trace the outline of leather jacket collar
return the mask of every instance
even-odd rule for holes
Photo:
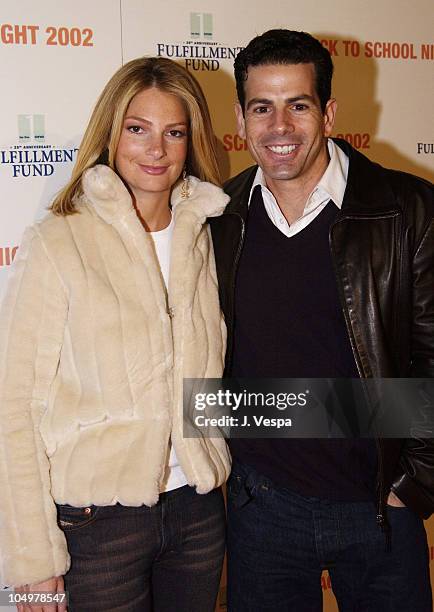
[[[399,210],[395,204],[396,196],[391,189],[390,184],[384,177],[384,169],[379,165],[370,161],[342,139],[332,139],[350,159],[347,184],[340,216],[374,216],[395,213]],[[243,172],[234,180],[228,181],[225,186],[225,190],[231,197],[231,201],[225,210],[225,214],[239,214],[245,221],[248,211],[248,200],[250,191],[258,166],[252,166]]]

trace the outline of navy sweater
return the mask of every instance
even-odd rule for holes
[[[332,201],[303,231],[289,238],[277,229],[267,215],[259,186],[254,192],[248,215],[245,239],[236,279],[234,345],[232,376],[248,378],[357,378],[358,374],[349,340],[338,294],[328,241],[329,229],[339,211]],[[375,498],[376,451],[374,441],[355,438],[345,439],[234,439],[229,442],[234,458],[254,468],[277,484],[308,496],[344,501],[359,501]]]

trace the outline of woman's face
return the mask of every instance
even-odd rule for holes
[[[186,111],[182,103],[176,96],[163,91],[155,87],[151,87],[140,92],[132,100],[127,109],[115,158],[116,169],[131,191],[138,202],[158,194],[167,196],[168,203],[171,189],[181,174],[186,160],[188,143],[188,119]]]

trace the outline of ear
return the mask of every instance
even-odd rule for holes
[[[247,138],[246,137],[245,122],[245,118],[244,118],[242,109],[239,103],[235,103],[235,111],[237,123],[237,127],[238,135],[243,139]]]
[[[336,113],[337,109],[337,103],[335,99],[329,99],[326,106],[324,113],[324,136],[327,137],[331,135],[335,120]]]

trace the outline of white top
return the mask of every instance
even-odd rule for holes
[[[337,207],[341,208],[347,181],[349,161],[348,157],[332,140],[328,139],[328,149],[330,161],[322,177],[307,199],[302,215],[289,226],[272,192],[267,188],[262,170],[258,168],[249,197],[249,206],[255,185],[261,185],[264,205],[269,218],[278,229],[287,237],[293,236],[309,225],[320,213],[331,199]]]
[[[169,282],[170,260],[171,247],[174,225],[173,215],[168,226],[162,230],[149,233],[153,239],[156,253],[159,262],[162,275],[167,289]],[[170,443],[170,451],[166,466],[163,484],[160,492],[164,492],[176,489],[187,484],[187,480],[178,461],[175,450]]]

